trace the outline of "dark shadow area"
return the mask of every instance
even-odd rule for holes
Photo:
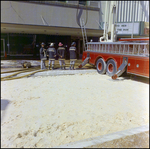
[[[140,76],[133,75],[129,74],[124,74],[124,75],[120,77],[123,77],[125,79],[129,79],[135,81],[137,81],[143,83],[149,84],[149,78],[144,77]]]
[[[9,100],[5,99],[1,99],[1,122],[2,122],[6,114],[6,110],[10,102]]]
[[[1,99],[1,110],[5,110],[8,105],[10,101],[5,99]]]

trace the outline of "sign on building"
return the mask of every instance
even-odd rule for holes
[[[148,22],[144,22],[142,21],[140,22],[133,22],[135,23],[129,22],[118,22],[116,23],[116,27],[117,35],[131,35],[131,34],[140,36],[140,35],[144,36],[142,35],[149,35],[149,28],[147,26],[149,25],[145,24]]]
[[[140,31],[140,22],[136,23],[116,23],[116,27],[117,35],[131,35],[133,33],[135,35],[139,35]]]

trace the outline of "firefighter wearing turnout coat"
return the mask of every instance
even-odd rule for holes
[[[76,46],[75,48],[76,44],[74,41],[71,45],[70,49],[69,47],[70,57],[70,69],[69,67],[70,71],[72,68],[74,71],[74,66],[76,59],[77,61],[76,56]]]
[[[44,48],[45,44],[45,43],[42,42],[41,44],[40,53],[41,65],[41,69],[46,69],[45,61],[47,60],[46,53],[46,49]]]
[[[64,59],[65,55],[65,48],[64,48],[62,43],[60,41],[58,45],[59,46],[57,50],[57,54],[59,57],[59,63],[62,70],[63,68],[64,66],[64,71],[65,69],[65,57]],[[63,65],[63,67],[61,66]]]
[[[52,64],[52,70],[54,70],[54,66],[56,54],[56,49],[54,47],[54,43],[51,43],[49,48],[47,50],[47,54],[49,57],[49,69],[50,71],[51,62]]]

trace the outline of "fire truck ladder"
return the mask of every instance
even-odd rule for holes
[[[82,32],[83,40],[84,52],[87,48],[86,42],[87,44],[87,38],[85,26],[84,19],[80,19],[81,28]]]
[[[81,28],[82,32],[83,40],[84,51],[87,50],[87,43],[86,45],[87,41],[87,38],[85,26],[84,19],[80,19]],[[89,58],[91,58],[89,56],[82,62],[83,63],[79,65],[79,68],[83,67],[85,65],[89,62]]]

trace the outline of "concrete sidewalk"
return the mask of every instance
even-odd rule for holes
[[[79,69],[79,68],[75,70],[70,70],[67,68],[66,70],[62,70],[58,69],[54,70],[49,70],[41,72],[36,72],[36,73],[31,75],[30,77],[41,76],[51,76],[66,75],[70,75],[79,74],[83,74],[97,72],[97,70],[95,69],[83,69],[85,68]],[[6,77],[6,76],[14,74],[16,72],[13,72],[9,73],[5,73],[1,74],[1,77]],[[25,75],[29,73],[33,72],[35,71],[30,71],[32,72],[27,72],[21,73],[17,75],[14,77],[18,76],[17,77]]]
[[[38,67],[39,66],[40,68],[41,60],[1,60],[1,68],[22,68],[22,67],[21,63],[26,62],[30,62],[32,67]],[[82,62],[82,60],[76,60],[75,65],[75,67],[81,64]],[[59,60],[55,60],[55,66],[60,67],[59,64]],[[70,60],[65,60],[66,65],[69,66],[70,64]],[[46,65],[48,68],[48,60],[46,60]]]
[[[53,76],[64,75],[68,75],[81,74],[90,73],[97,72],[97,70],[95,69],[78,69],[74,70],[50,70],[42,72],[34,73],[36,74],[32,75],[33,77],[36,76]]]
[[[82,63],[82,60],[77,60],[75,64],[75,70],[69,70],[70,62],[70,60],[65,60],[66,66],[66,70],[62,70],[60,69],[59,60],[55,60],[54,70],[48,70],[48,59],[46,62],[47,71],[39,72],[36,73],[31,75],[31,76],[35,77],[33,76],[52,76],[65,75],[82,74],[94,72],[97,72],[96,68],[93,66],[89,64],[87,64],[82,68],[77,67]],[[31,66],[32,68],[35,67],[39,67],[39,71],[40,69],[40,65],[41,61],[39,60],[2,60],[1,63],[1,72],[5,72],[9,71],[16,70],[16,71],[21,68],[24,69],[21,64],[23,62],[28,61],[26,62],[31,62]],[[7,73],[1,74],[1,77],[4,77],[12,74],[16,72],[10,72],[12,73]],[[27,74],[31,72],[24,72],[25,73],[21,73],[15,76],[22,76]],[[30,71],[32,72],[34,71]]]

